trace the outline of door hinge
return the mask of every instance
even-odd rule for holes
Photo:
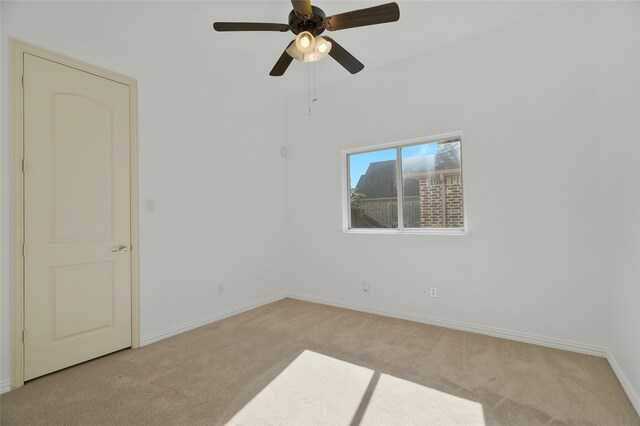
[[[22,252],[23,258],[26,258],[26,243],[23,243]]]
[[[26,343],[26,334],[27,336],[26,330],[23,330],[22,335],[22,342],[25,343]]]
[[[21,166],[23,174],[25,171],[25,160],[24,157],[21,161]]]
[[[24,73],[21,78],[21,82],[23,89],[25,86],[25,78]]]

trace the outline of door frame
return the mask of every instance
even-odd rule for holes
[[[12,186],[11,213],[11,291],[12,325],[11,388],[15,389],[24,385],[24,344],[23,340],[24,322],[24,258],[23,254],[24,234],[24,187],[23,164],[24,141],[23,134],[24,111],[23,106],[23,94],[24,54],[29,54],[129,86],[130,150],[130,159],[131,275],[131,328],[132,348],[140,347],[139,318],[139,228],[138,165],[137,81],[132,78],[14,39],[10,39],[12,54],[11,99],[11,174]]]

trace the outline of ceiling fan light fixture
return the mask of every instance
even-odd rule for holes
[[[315,51],[310,53],[304,53],[299,50],[294,43],[286,49],[286,53],[294,59],[305,63],[318,61],[323,56],[319,56]]]
[[[324,38],[320,36],[316,37],[316,54],[321,56],[322,57],[326,56],[330,51],[332,46],[332,45],[329,41]]]
[[[294,59],[303,62],[315,62],[320,60],[328,55],[330,51],[332,46],[330,42],[317,36],[316,41],[316,46],[315,50],[309,53],[304,53],[298,49],[295,43],[293,43],[286,49],[286,53]]]
[[[315,39],[315,48],[313,52],[306,54],[302,54],[302,62],[314,62],[318,61],[322,59],[328,55],[330,51],[332,46],[330,42],[322,37],[318,35]]]
[[[314,37],[311,33],[307,31],[303,31],[296,36],[295,43],[296,48],[301,52],[306,54],[314,51],[316,45],[316,41]]]
[[[295,43],[293,43],[284,51],[290,56],[294,59],[299,61],[303,61],[304,55],[301,51],[297,48]]]

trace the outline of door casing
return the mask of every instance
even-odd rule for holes
[[[24,146],[23,131],[24,114],[23,105],[23,57],[26,53],[108,79],[129,86],[130,133],[129,137],[130,145],[131,249],[131,325],[132,349],[140,346],[139,319],[139,248],[138,173],[137,80],[18,40],[11,39],[12,57],[11,94],[11,167],[12,189],[11,212],[12,231],[11,240],[12,325],[11,388],[16,389],[24,384],[24,345],[23,341],[24,319],[24,259],[23,255],[24,233],[24,208],[23,153]]]

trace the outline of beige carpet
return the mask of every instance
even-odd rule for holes
[[[0,401],[2,425],[130,425],[291,424],[350,424],[373,425],[402,424],[572,425],[579,424],[612,425],[640,425],[639,419],[605,359],[314,304],[286,299],[137,350],[126,350],[34,380],[20,389],[3,395]]]

